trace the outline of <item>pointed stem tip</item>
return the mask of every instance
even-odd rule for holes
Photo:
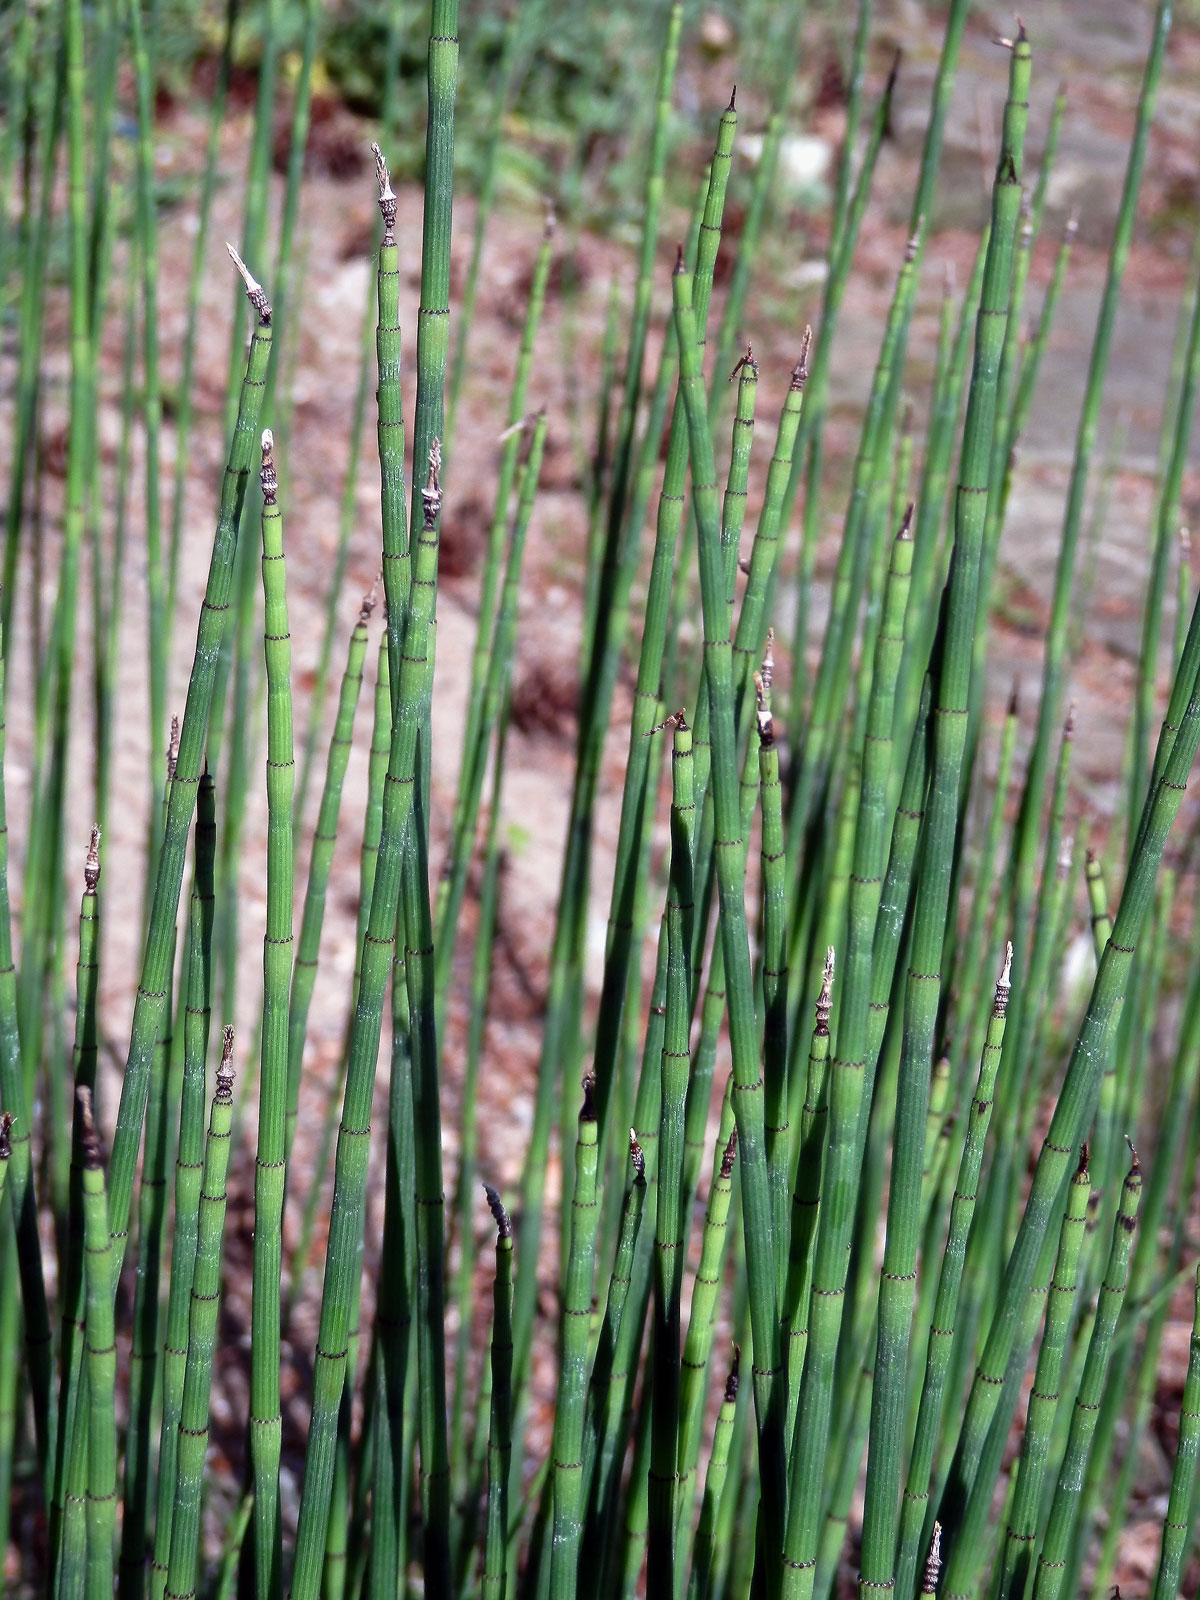
[[[828,1036],[832,1004],[832,985],[834,977],[835,957],[834,946],[829,946],[826,953],[822,983],[816,1004],[816,1033],[821,1036]]]
[[[739,1384],[740,1358],[740,1346],[734,1344],[731,1368],[726,1383],[724,1394],[725,1403],[732,1404],[736,1401]]]
[[[234,1076],[232,1061],[235,1034],[232,1024],[225,1024],[223,1032],[223,1044],[221,1061],[217,1071],[215,1097],[219,1101],[226,1104],[232,1101],[232,1087]]]
[[[489,1209],[496,1223],[499,1238],[503,1240],[511,1237],[512,1231],[511,1221],[497,1190],[485,1181],[483,1185]]]
[[[384,226],[383,246],[391,248],[395,246],[395,226],[397,206],[397,199],[393,190],[387,165],[380,147],[377,143],[372,143],[371,148],[375,161],[379,192],[379,204]]]
[[[84,868],[85,892],[90,895],[95,895],[100,875],[99,846],[102,832],[98,826],[92,826],[90,840]]]
[[[265,506],[272,506],[277,503],[278,479],[273,456],[273,436],[272,429],[263,429],[261,443],[261,461],[260,478]]]
[[[233,245],[227,241],[227,250],[240,276],[242,277],[248,299],[263,323],[268,325],[271,320],[271,308],[264,289],[254,277]]]
[[[923,1575],[922,1595],[935,1595],[942,1565],[941,1551],[942,1539],[942,1530],[940,1522],[934,1521],[932,1537]]]
[[[731,1177],[736,1156],[738,1140],[736,1125],[731,1133],[723,1154],[720,1170],[721,1181],[728,1181]]]
[[[807,380],[809,373],[809,363],[813,337],[813,331],[811,325],[806,324],[802,337],[799,360],[793,369],[790,387],[794,390],[802,390]]]
[[[637,1138],[635,1129],[631,1127],[629,1131],[629,1148],[631,1161],[634,1169],[634,1182],[644,1184],[645,1180],[645,1157],[644,1152]]]

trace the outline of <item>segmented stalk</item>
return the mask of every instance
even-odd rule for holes
[[[272,341],[271,311],[263,290],[231,249],[257,317],[249,351],[237,417],[221,491],[220,506],[206,591],[197,632],[197,643],[180,735],[179,755],[171,788],[112,1150],[109,1207],[118,1275],[125,1248],[130,1202],[149,1082],[150,1062],[164,1016],[170,986],[175,926],[189,829],[192,820],[211,705],[217,654],[224,631],[231,589],[239,521],[253,454],[259,445],[258,416]]]
[[[690,1525],[691,1480],[699,1454],[704,1398],[726,1251],[727,1225],[732,1197],[732,1178],[737,1146],[731,1099],[727,1093],[722,1105],[722,1114],[716,1144],[713,1175],[704,1216],[699,1259],[693,1284],[688,1326],[682,1357],[679,1406],[680,1422],[677,1467],[680,1482],[679,1513],[685,1529]]]
[[[718,1414],[706,1477],[692,1570],[687,1593],[689,1600],[707,1600],[712,1591],[715,1548],[718,1526],[731,1457],[730,1445],[734,1432],[739,1376],[740,1353],[735,1346],[733,1362],[723,1393],[722,1403]]]
[[[1013,44],[1002,148],[993,193],[992,222],[964,429],[950,574],[946,594],[946,628],[934,713],[932,762],[907,979],[885,1250],[880,1286],[879,1324],[865,1498],[861,1593],[887,1592],[893,1585],[901,1481],[903,1421],[921,1198],[921,1157],[952,868],[959,823],[959,796],[976,631],[999,365],[1003,346],[1020,191],[1019,177],[1032,58],[1022,29]]]
[[[742,1158],[742,1190],[755,1362],[755,1400],[758,1425],[766,1548],[774,1547],[782,1527],[783,1502],[782,1386],[774,1384],[779,1365],[779,1332],[770,1191],[766,1164],[765,1125],[744,896],[744,849],[739,806],[731,643],[723,624],[725,595],[711,443],[704,400],[690,278],[679,261],[674,278],[675,314],[680,357],[680,386],[687,414],[698,538],[704,630],[704,659],[711,718],[716,867],[734,1079],[733,1100]]]
[[[1135,1152],[1132,1165],[1123,1183],[1108,1262],[1079,1389],[1075,1397],[1065,1457],[1060,1470],[1038,1566],[1034,1591],[1035,1600],[1055,1600],[1061,1590],[1062,1578],[1088,1454],[1095,1428],[1105,1383],[1112,1339],[1128,1282],[1128,1268],[1142,1187],[1140,1167]]]
[[[654,1275],[652,1414],[647,1555],[647,1582],[652,1592],[674,1593],[677,1580],[676,1545],[680,1411],[680,1307],[687,1234],[683,1180],[686,1101],[690,1068],[690,993],[691,923],[694,912],[692,870],[693,770],[691,731],[682,712],[673,719],[671,835],[670,875],[665,917],[667,939],[666,1014],[662,1053]]]
[[[1151,1600],[1165,1600],[1179,1593],[1183,1565],[1188,1549],[1197,1506],[1196,1465],[1200,1449],[1200,1276],[1198,1272],[1193,1320],[1184,1390],[1181,1403],[1179,1436],[1172,1472],[1166,1517],[1164,1522],[1159,1563]]]
[[[1042,1498],[1042,1487],[1053,1425],[1058,1406],[1077,1283],[1078,1265],[1084,1238],[1091,1184],[1085,1145],[1078,1170],[1069,1187],[1041,1346],[1029,1402],[1019,1461],[1015,1471],[1015,1490],[1007,1521],[998,1590],[999,1600],[1020,1600],[1025,1594],[1033,1558]]]
[[[174,1504],[179,1425],[185,1381],[190,1301],[197,1246],[204,1158],[206,1066],[211,1013],[211,947],[214,905],[214,871],[216,847],[216,790],[210,773],[203,773],[198,788],[194,879],[189,911],[182,1089],[175,1180],[175,1208],[172,1235],[170,1282],[162,1362],[162,1404],[154,1542],[150,1570],[150,1600],[162,1600],[167,1577]]]
[[[512,1227],[496,1189],[484,1184],[489,1206],[497,1225],[496,1268],[493,1295],[493,1323],[490,1349],[491,1389],[488,1452],[488,1504],[482,1593],[488,1600],[503,1600],[506,1592],[506,1549],[508,1529],[508,1486],[511,1450],[512,1286]]]
[[[416,548],[411,603],[407,608],[400,678],[384,792],[383,823],[369,918],[362,951],[362,970],[349,1047],[343,1111],[338,1137],[334,1189],[317,1350],[312,1410],[291,1590],[293,1600],[315,1600],[319,1592],[341,1394],[345,1378],[353,1279],[358,1270],[364,1218],[370,1114],[385,995],[395,937],[405,835],[413,818],[418,759],[417,738],[423,709],[435,584],[441,493],[436,459],[431,462],[426,494],[426,526]],[[441,1290],[441,1204],[421,1187],[422,1215],[427,1232],[424,1247],[427,1293]],[[416,1113],[437,1119],[436,1099],[430,1104],[427,1088]],[[435,1321],[426,1323],[427,1335],[442,1335],[440,1306]],[[440,1135],[426,1159],[440,1165]],[[429,1134],[423,1125],[418,1131],[418,1155]],[[439,1240],[436,1255],[430,1248],[433,1231]],[[427,1301],[421,1316],[430,1316]]]
[[[968,1243],[972,1233],[979,1181],[1001,1059],[1011,981],[1011,943],[995,990],[951,1208],[929,1335],[924,1379],[901,1511],[896,1560],[897,1592],[910,1593],[920,1556],[934,1456],[940,1432]]]
[[[185,1380],[180,1416],[175,1491],[166,1592],[187,1600],[196,1593],[200,1542],[200,1519],[209,1426],[211,1380],[221,1289],[221,1264],[226,1206],[226,1180],[232,1127],[233,1029],[226,1024],[221,1061],[211,1106],[200,1199],[195,1263],[191,1295]]]
[[[1159,741],[1152,787],[1145,802],[1117,916],[1103,953],[1090,998],[1072,1053],[1050,1126],[1043,1141],[1026,1207],[1004,1274],[995,1311],[972,1387],[943,1505],[942,1524],[956,1527],[974,1482],[984,1442],[999,1400],[996,1378],[1004,1372],[1021,1336],[1020,1315],[1055,1202],[1065,1180],[1064,1169],[1097,1096],[1111,1029],[1123,996],[1169,830],[1178,810],[1200,739],[1200,698],[1196,691],[1197,658],[1200,654],[1200,608],[1196,609]]]
[[[282,1436],[280,1389],[280,1325],[283,1209],[286,1180],[289,1055],[289,993],[292,981],[294,850],[292,824],[295,773],[292,730],[291,655],[282,524],[271,430],[262,435],[262,571],[264,594],[264,648],[267,683],[267,916],[264,943],[258,1142],[255,1171],[255,1215],[251,1359],[250,1439],[255,1484],[254,1539],[256,1584],[260,1598],[274,1600],[282,1591],[282,1536],[279,1520],[279,1471]]]
[[[374,594],[366,595],[351,635],[333,732],[330,741],[326,773],[313,840],[300,932],[293,970],[288,1022],[287,1149],[289,1156],[295,1135],[300,1083],[308,1016],[317,970],[321,933],[340,810],[343,786],[352,740],[354,719],[361,688],[367,645],[367,627],[374,604]]]
[[[579,1552],[583,1526],[583,1440],[595,1241],[598,1224],[599,1193],[597,1182],[597,1127],[591,1079],[584,1079],[584,1101],[579,1115],[567,1274],[562,1305],[561,1353],[552,1447],[553,1529],[549,1578],[550,1600],[576,1595],[578,1580]]]

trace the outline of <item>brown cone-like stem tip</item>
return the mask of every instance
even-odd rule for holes
[[[636,1136],[635,1130],[631,1127],[629,1131],[629,1145],[630,1155],[634,1171],[634,1182],[645,1184],[645,1157],[644,1152]]]
[[[85,1167],[91,1170],[98,1170],[102,1165],[100,1141],[94,1118],[93,1091],[85,1085],[80,1085],[75,1089],[80,1112],[82,1130],[81,1137]]]
[[[941,1570],[941,1556],[942,1530],[940,1522],[935,1521],[930,1546],[923,1573],[922,1595],[935,1595]]]
[[[583,1102],[579,1115],[580,1122],[590,1122],[596,1120],[595,1098],[595,1077],[590,1071],[582,1078]]]
[[[723,1155],[720,1169],[720,1177],[722,1181],[730,1181],[736,1156],[738,1139],[736,1125],[732,1130]]]
[[[998,1020],[1005,1018],[1011,990],[1011,970],[1013,955],[1013,942],[1007,941],[1005,948],[1005,955],[1001,973],[996,986],[993,1013],[994,1017]]]
[[[271,320],[271,308],[264,289],[253,276],[233,245],[227,242],[227,249],[236,269],[243,280],[249,301],[264,324],[269,324]]]
[[[215,1099],[225,1104],[232,1102],[232,1087],[234,1076],[232,1061],[234,1042],[234,1027],[230,1024],[226,1024],[223,1031],[223,1045],[221,1062],[217,1072],[215,1094]]]
[[[9,1159],[11,1155],[11,1129],[13,1121],[13,1113],[5,1112],[0,1115],[0,1162]]]
[[[422,491],[422,498],[425,529],[430,530],[436,526],[442,503],[442,491],[440,483],[440,473],[442,461],[442,452],[440,440],[435,438],[432,442],[429,454],[429,468],[426,486]]]
[[[392,248],[396,244],[395,231],[397,199],[393,191],[386,162],[378,143],[372,143],[371,148],[375,161],[379,192],[379,204],[384,226],[383,247]]]
[[[1085,1140],[1081,1147],[1080,1158],[1076,1175],[1081,1180],[1089,1180],[1090,1152],[1090,1144]]]
[[[497,1225],[499,1239],[507,1239],[511,1237],[512,1231],[511,1220],[502,1202],[498,1191],[485,1181],[483,1186],[490,1211]]]
[[[263,429],[261,443],[261,461],[260,478],[265,505],[272,506],[277,503],[278,479],[273,456],[273,434],[271,429]]]
[[[739,1387],[740,1347],[735,1343],[731,1368],[725,1385],[724,1396],[725,1403],[731,1404],[735,1402]]]
[[[799,359],[792,372],[790,386],[793,391],[803,390],[809,374],[809,363],[813,337],[813,332],[811,326],[806,324],[802,337]]]
[[[835,958],[834,948],[831,946],[827,949],[823,972],[823,980],[816,1004],[816,1033],[820,1036],[828,1036],[832,1004],[832,985],[834,976]]]
[[[99,849],[101,834],[99,826],[92,826],[89,847],[85,861],[84,873],[85,885],[85,892],[90,895],[95,895],[100,875]]]

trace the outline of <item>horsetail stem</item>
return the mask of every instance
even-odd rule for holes
[[[200,1546],[200,1511],[209,1428],[211,1380],[221,1286],[221,1263],[226,1206],[226,1182],[232,1130],[233,1027],[225,1025],[222,1054],[211,1105],[200,1196],[196,1252],[191,1295],[185,1377],[178,1429],[176,1483],[165,1593],[186,1597],[195,1593]]]
[[[168,804],[112,1150],[109,1186],[109,1217],[114,1241],[116,1276],[123,1260],[136,1161],[149,1084],[150,1061],[167,1003],[176,916],[182,881],[187,838],[195,802],[212,699],[216,660],[230,599],[239,525],[253,451],[258,444],[258,414],[272,343],[271,308],[263,290],[231,245],[227,247],[257,318],[251,340],[221,496],[217,525],[180,737],[180,751]]]
[[[491,1392],[488,1453],[488,1509],[482,1593],[490,1600],[503,1600],[506,1592],[506,1550],[508,1523],[508,1488],[511,1448],[511,1391],[512,1225],[495,1188],[484,1184],[487,1201],[497,1227],[496,1260],[491,1347]]]
[[[1162,1600],[1178,1592],[1183,1562],[1189,1545],[1196,1512],[1195,1478],[1197,1455],[1200,1448],[1200,1276],[1198,1272],[1195,1305],[1184,1390],[1181,1404],[1179,1437],[1172,1472],[1166,1517],[1163,1528],[1160,1557],[1153,1590],[1153,1600]]]
[[[282,521],[271,429],[262,432],[260,477],[263,497],[261,525],[264,601],[264,647],[267,681],[267,918],[264,947],[258,1143],[255,1167],[255,1216],[252,1325],[251,1446],[255,1482],[254,1541],[256,1581],[259,1595],[274,1600],[282,1593],[282,1536],[279,1519],[279,1469],[282,1433],[280,1394],[280,1291],[282,1272],[282,1231],[287,1152],[289,992],[292,984],[294,862],[292,824],[294,777],[291,683],[291,652]]]

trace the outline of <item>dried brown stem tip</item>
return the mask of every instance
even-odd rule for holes
[[[631,1127],[629,1131],[629,1149],[631,1161],[634,1169],[634,1183],[645,1183],[645,1157],[644,1152],[637,1138],[635,1129]]]
[[[378,144],[372,143],[371,148],[375,161],[379,190],[379,204],[384,226],[383,247],[391,247],[395,245],[395,226],[397,206],[397,199],[392,188],[386,161]]]
[[[429,471],[426,485],[422,492],[425,526],[427,530],[436,526],[442,503],[442,492],[440,482],[440,472],[442,461],[441,441],[435,438],[432,442],[429,454]]]
[[[925,1565],[921,1592],[925,1595],[934,1595],[936,1591],[941,1569],[941,1554],[942,1530],[940,1522],[935,1521],[929,1551]]]
[[[483,1186],[490,1211],[496,1223],[499,1239],[509,1239],[512,1234],[511,1219],[502,1203],[498,1190],[484,1181]]]
[[[756,380],[758,376],[759,369],[753,353],[752,345],[748,344],[746,352],[737,362],[731,372],[729,380],[731,383],[744,369],[748,369]]]
[[[724,1402],[731,1404],[735,1402],[739,1385],[740,1355],[740,1348],[736,1343],[734,1346],[732,1363],[724,1391]]]
[[[677,244],[677,252],[674,270],[676,275],[682,275],[686,270],[683,244]]]
[[[95,895],[100,875],[99,849],[101,832],[98,826],[92,826],[90,841],[84,868],[85,892],[90,895]]]
[[[1005,955],[1001,973],[996,986],[993,1014],[998,1021],[1005,1017],[1011,989],[1011,971],[1013,955],[1013,944],[1008,940],[1005,947]]]
[[[809,363],[813,338],[813,332],[811,326],[806,324],[802,337],[799,360],[793,369],[789,386],[792,391],[803,390],[809,374]]]
[[[232,1087],[234,1076],[232,1061],[234,1042],[234,1027],[230,1024],[226,1024],[223,1031],[223,1045],[221,1062],[217,1072],[215,1098],[223,1103],[229,1103],[232,1099]]]
[[[1081,1147],[1080,1158],[1077,1170],[1077,1176],[1083,1179],[1087,1179],[1089,1175],[1090,1157],[1090,1144],[1085,1140]]]
[[[81,1137],[85,1166],[91,1170],[98,1170],[102,1164],[100,1141],[94,1118],[93,1096],[90,1088],[82,1084],[75,1089],[80,1112],[82,1130]]]
[[[273,456],[273,432],[269,428],[262,431],[261,448],[262,455],[260,474],[264,503],[270,507],[277,503],[278,479]]]
[[[377,604],[377,579],[372,585],[371,589],[363,596],[360,608],[359,621],[365,626],[369,621]]]
[[[595,1076],[590,1071],[583,1076],[581,1083],[584,1098],[579,1115],[579,1121],[584,1122],[596,1121],[595,1096]]]
[[[822,984],[816,1004],[816,1033],[821,1036],[828,1036],[832,1004],[832,985],[834,976],[835,958],[834,946],[830,946],[827,950],[824,964]]]
[[[1019,714],[1019,679],[1014,677],[1007,708],[1007,715],[1015,717]]]
[[[9,1159],[11,1155],[11,1129],[13,1121],[13,1113],[5,1112],[0,1115],[0,1162]]]
[[[723,1153],[720,1171],[720,1177],[722,1181],[728,1181],[731,1177],[736,1156],[738,1140],[736,1125],[731,1132],[730,1137]]]
[[[896,537],[900,540],[912,542],[912,523],[914,514],[915,502],[909,501]]]
[[[769,687],[765,684],[763,673],[757,670],[753,676],[756,698],[757,730],[761,746],[769,749],[774,743],[773,719],[769,701]]]
[[[1124,1137],[1131,1155],[1131,1162],[1130,1177],[1141,1172],[1140,1163],[1137,1151],[1130,1137],[1127,1133]]]
[[[254,277],[232,244],[227,242],[227,249],[235,267],[243,280],[249,301],[264,324],[269,324],[271,320],[271,308],[264,289]]]

